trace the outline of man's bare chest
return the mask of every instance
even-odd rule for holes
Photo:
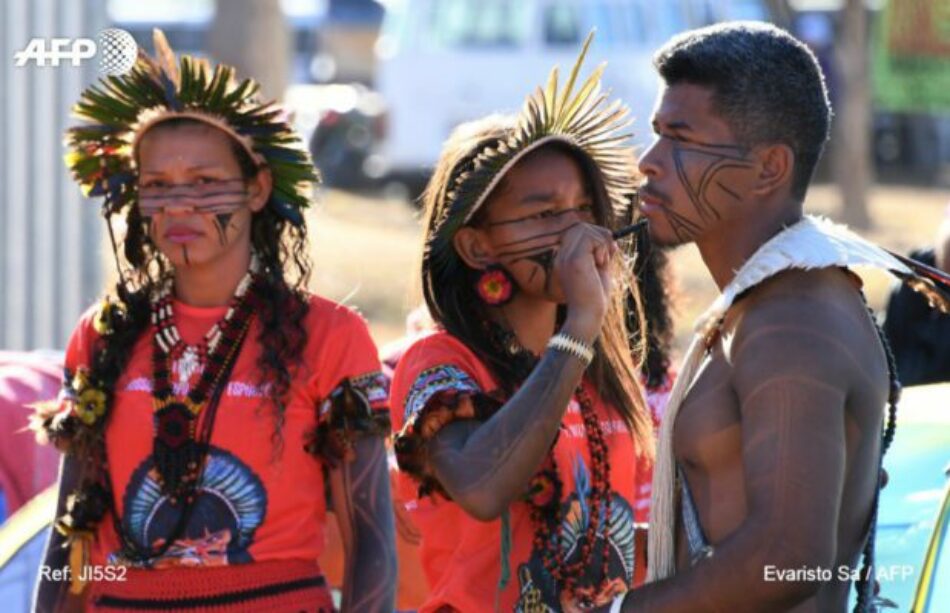
[[[674,449],[677,460],[686,470],[697,469],[701,472],[714,471],[724,463],[733,464],[741,454],[741,432],[738,400],[731,386],[731,369],[721,351],[716,350],[706,357],[693,384],[689,390],[677,417],[674,433]]]

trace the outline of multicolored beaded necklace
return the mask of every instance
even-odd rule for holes
[[[591,604],[596,596],[605,589],[609,581],[610,541],[608,535],[611,517],[610,470],[608,462],[608,451],[603,431],[592,398],[581,384],[574,393],[581,411],[591,462],[591,490],[587,497],[589,520],[583,535],[578,539],[575,549],[580,555],[570,563],[562,546],[564,525],[561,509],[563,486],[559,476],[553,449],[545,462],[545,467],[533,477],[526,501],[530,508],[530,515],[535,527],[534,548],[540,552],[544,568],[555,579],[562,593],[584,604]],[[495,347],[524,365],[525,379],[537,363],[538,358],[522,347],[512,332],[493,322],[489,326],[489,337]],[[584,582],[584,577],[598,560],[601,573],[599,581]],[[603,546],[600,552],[594,552],[599,534]]]
[[[152,322],[156,329],[153,338],[153,394],[154,417],[153,461],[162,490],[174,505],[183,498],[187,504],[192,501],[210,436],[214,416],[202,415],[210,394],[224,384],[224,375],[230,371],[252,321],[255,309],[258,280],[256,259],[252,259],[252,266],[241,281],[224,317],[211,328],[197,348],[185,345],[174,323],[171,292],[169,287],[153,306]],[[170,380],[173,363],[178,373],[178,391],[187,386],[191,376],[200,371],[198,381],[187,389],[183,397],[178,396]]]

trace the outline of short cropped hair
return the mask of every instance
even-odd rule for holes
[[[780,143],[788,145],[794,153],[795,161],[791,190],[795,199],[803,200],[814,171],[829,135],[832,113],[823,73],[814,55],[802,42],[775,26],[759,22],[728,22],[686,32],[671,40],[654,55],[654,66],[666,84],[688,83],[709,88],[712,92],[713,109],[729,126],[741,145],[749,147],[761,144]]]

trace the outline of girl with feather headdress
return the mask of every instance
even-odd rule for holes
[[[645,519],[645,505],[636,502],[648,484],[652,426],[638,382],[638,372],[625,323],[624,304],[631,267],[609,231],[623,215],[633,183],[625,107],[600,91],[601,66],[583,82],[578,77],[590,37],[562,88],[555,68],[546,86],[528,99],[519,117],[492,116],[458,127],[447,142],[425,195],[425,234],[421,276],[426,305],[438,329],[412,344],[399,360],[392,381],[396,457],[404,476],[399,486],[422,536],[420,553],[431,591],[421,610],[573,611],[601,606],[636,583],[644,570],[635,522]]]
[[[392,611],[395,570],[392,516],[383,439],[388,432],[387,388],[365,322],[352,311],[305,291],[310,267],[304,214],[317,173],[279,107],[258,101],[255,81],[235,81],[233,69],[185,56],[177,60],[160,32],[155,33],[156,60],[142,53],[129,73],[106,79],[84,91],[74,112],[86,122],[67,132],[67,165],[88,196],[101,197],[120,275],[115,294],[84,315],[68,343],[63,391],[57,401],[40,408],[34,420],[38,433],[64,451],[57,516],[45,563],[52,568],[70,567],[69,582],[40,579],[37,608],[46,611],[77,603],[91,609],[335,610],[319,564],[329,500],[336,515],[348,556],[342,599],[344,610]],[[117,214],[125,219],[125,234],[117,242],[111,224]]]

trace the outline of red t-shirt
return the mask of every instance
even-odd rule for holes
[[[432,592],[420,611],[434,611],[445,606],[464,612],[492,610],[497,595],[500,611],[523,610],[530,602],[549,605],[554,611],[567,608],[533,545],[535,530],[527,503],[519,501],[510,505],[511,550],[509,560],[511,579],[501,594],[497,594],[501,566],[501,521],[481,522],[467,515],[460,506],[438,495],[418,497],[419,482],[400,472],[399,490],[422,535],[420,556]],[[646,508],[635,509],[642,485],[649,483],[651,465],[639,455],[625,421],[614,408],[605,404],[587,382],[584,388],[593,399],[608,448],[612,496],[609,538],[612,544],[608,587],[598,598],[598,604],[606,604],[614,596],[631,588],[644,571],[634,563],[644,553],[635,551],[634,522],[646,522]],[[414,343],[400,360],[393,376],[391,399],[393,425],[397,432],[420,411],[433,409],[433,398],[446,391],[469,396],[494,391],[498,386],[488,370],[476,356],[456,338],[439,331]],[[561,510],[564,544],[583,534],[587,523],[585,494],[591,482],[589,450],[578,401],[571,399],[553,450],[563,488]],[[568,543],[563,545],[569,562],[579,555]],[[599,567],[593,579],[600,580]]]
[[[200,491],[184,534],[155,562],[154,567],[220,565],[282,559],[316,560],[323,548],[326,505],[322,461],[304,451],[305,437],[317,426],[317,406],[347,377],[365,394],[374,410],[385,411],[387,390],[374,345],[363,319],[351,310],[319,297],[310,297],[305,326],[308,337],[300,364],[294,369],[281,436],[283,444],[278,456],[274,443],[274,405],[260,379],[257,319],[252,324],[219,403]],[[115,399],[106,429],[106,446],[115,503],[125,534],[140,545],[153,544],[169,535],[178,515],[158,489],[152,464],[153,425],[152,362],[152,327],[134,345],[128,365],[116,384]],[[184,342],[193,345],[225,314],[227,307],[201,308],[174,302],[174,320]],[[80,322],[69,343],[66,359],[67,373],[88,364],[94,336],[91,311]],[[91,562],[94,566],[117,560],[120,544],[109,513],[98,526]],[[194,373],[189,382],[194,385],[200,373]],[[176,372],[171,373],[173,384],[179,379]]]

